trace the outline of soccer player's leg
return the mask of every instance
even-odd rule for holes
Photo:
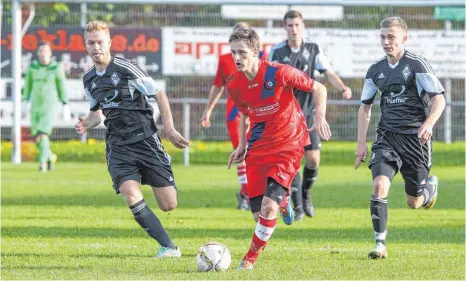
[[[49,136],[51,132],[52,126],[45,113],[41,111],[37,111],[31,110],[31,134],[35,136],[36,145],[38,149],[39,153],[38,157],[39,167],[39,172],[47,172],[47,162],[51,154],[50,147],[50,141]]]
[[[239,143],[239,125],[240,117],[239,112],[236,106],[231,102],[233,104],[230,104],[230,99],[227,105],[226,119],[227,127],[231,142],[232,142],[233,148],[237,147]],[[247,185],[248,185],[246,173],[246,165],[244,161],[237,164],[237,174],[240,185],[240,191],[236,195],[238,203],[237,209],[244,210],[249,210],[249,201],[247,191]]]
[[[439,180],[438,180],[437,176],[433,175],[428,178],[428,180],[425,189],[429,189],[430,187],[430,190],[428,190],[429,194],[425,193],[424,197],[428,200],[423,201],[423,206],[425,209],[429,209],[433,207],[436,202],[438,194],[438,184]],[[429,195],[429,199],[427,199],[428,197]]]
[[[177,205],[177,193],[176,186],[173,185],[169,186],[160,186],[165,184],[159,184],[159,186],[153,186],[152,187],[153,192],[158,203],[160,209],[165,212],[170,211],[175,209]],[[179,247],[173,242],[166,231],[163,227],[158,219],[156,218],[158,222],[157,228],[159,233],[157,240],[161,246],[160,250],[156,256],[156,258],[177,257],[181,257],[181,251]]]
[[[166,153],[158,136],[155,133],[153,136],[144,140],[131,145],[132,154],[141,174],[141,184],[151,186],[159,207],[162,211],[166,212],[174,210],[177,206],[177,189],[173,172],[171,166],[171,157]],[[146,214],[150,220],[150,226],[148,233],[151,237],[158,241],[161,246],[160,250],[155,258],[181,257],[181,251],[171,239],[159,220],[152,211]]]
[[[47,169],[48,171],[52,171],[55,170],[55,166],[58,158],[56,154],[51,151],[50,152],[49,159],[47,161]]]
[[[301,179],[300,175],[298,170],[298,172],[291,183],[291,199],[292,199],[295,216],[295,220],[298,221],[302,220],[304,218],[303,203],[301,180]]]
[[[320,156],[321,142],[318,134],[315,130],[310,132],[311,144],[303,148],[305,149],[306,164],[303,171],[302,189],[301,187],[302,194],[303,208],[306,215],[310,217],[314,217],[314,206],[312,200],[311,194],[311,190],[317,178],[319,165],[320,165]],[[312,122],[308,122],[308,126],[310,126]]]
[[[140,226],[149,236],[157,241],[162,247],[169,247],[171,240],[167,239],[168,235],[162,226],[159,220],[145,202],[140,188],[141,174],[135,158],[133,156],[134,154],[130,152],[130,147],[136,144],[126,145],[117,145],[107,144],[106,152],[108,169],[113,181],[113,186],[117,194],[120,193],[124,196],[126,202],[136,221]]]
[[[49,140],[48,149],[48,156],[46,161],[47,165],[47,169],[48,171],[52,171],[55,170],[55,166],[57,161],[57,156],[56,154],[52,152],[51,146],[51,142]],[[47,135],[51,135],[51,131],[50,130],[50,134]]]
[[[31,109],[30,118],[30,132],[33,137],[34,135],[34,141],[35,139],[36,146],[39,152],[38,163],[39,161],[39,172],[44,172],[46,171],[45,162],[43,165],[41,162],[41,157],[44,158],[41,154],[41,145],[40,143],[41,139],[39,135],[38,126],[40,119],[40,115],[36,112],[32,110]]]
[[[401,165],[401,161],[397,153],[388,145],[379,141],[373,144],[371,159],[368,167],[371,169],[373,180],[373,193],[370,202],[370,213],[372,221],[375,241],[375,247],[369,252],[368,257],[372,259],[385,258],[387,257],[386,243],[388,214],[387,199],[391,181],[398,171]]]
[[[408,206],[414,209],[416,209],[422,206],[426,209],[429,209],[433,207],[436,201],[438,192],[438,178],[434,176],[429,177],[431,162],[431,143],[429,142],[423,145],[418,140],[417,136],[402,136],[406,149],[403,154],[403,164],[400,171],[405,181],[405,189]]]
[[[39,162],[39,172],[46,172],[47,170],[47,162],[49,158],[51,153],[50,148],[50,140],[48,135],[44,133],[40,132],[36,135],[36,144],[38,148],[39,152],[38,158]]]
[[[56,161],[56,156],[51,150],[50,136],[51,136],[53,128],[53,122],[55,121],[56,117],[54,110],[50,110],[43,112],[37,112],[36,114],[37,120],[36,129],[40,134],[44,134],[43,139],[40,143],[39,154],[44,158],[39,161],[46,164],[40,164],[47,167],[45,168],[50,171],[54,169],[54,165]]]
[[[256,261],[258,256],[263,249],[262,245],[264,240],[261,233],[258,233],[262,239],[259,239],[258,235],[256,232],[262,230],[268,231],[269,234],[273,229],[276,223],[276,213],[274,220],[273,217],[269,220],[261,215],[262,204],[267,186],[267,169],[269,168],[264,166],[261,160],[261,157],[253,156],[249,156],[247,160],[248,169],[247,174],[249,184],[248,187],[248,193],[250,200],[250,209],[256,222],[256,229],[253,235],[253,238],[248,251],[241,261],[237,269],[239,270],[252,269]],[[271,229],[267,226],[272,226],[272,229]]]
[[[311,146],[306,146],[305,149],[306,164],[303,170],[303,178],[302,182],[301,193],[303,205],[303,209],[306,215],[310,217],[314,217],[314,206],[311,194],[311,190],[317,178],[318,173],[318,169],[320,161],[320,152],[319,148],[313,144],[309,145]],[[315,132],[311,132],[312,136]]]
[[[295,179],[295,173],[298,174],[299,172],[301,160],[305,152],[303,148],[286,151],[281,153],[279,158],[273,160],[278,164],[276,164],[277,170],[268,175],[288,190],[287,195],[280,205],[280,211],[281,217],[284,223],[289,225],[292,224],[296,217],[296,215],[294,211],[291,207],[289,195],[292,192],[293,182]],[[298,217],[299,215],[302,220],[303,215],[302,213],[298,213]],[[301,197],[299,193],[297,197]],[[298,206],[296,209],[300,210]],[[298,201],[298,204],[302,203]]]
[[[251,210],[257,211],[258,199],[262,198],[258,219],[252,241],[250,245],[250,249],[244,257],[239,266],[238,269],[253,269],[259,255],[263,251],[274,231],[277,221],[277,217],[276,215],[280,205],[284,204],[287,197],[288,189],[284,187],[271,178],[269,178],[268,181],[267,188],[264,195],[251,198]]]
[[[300,148],[286,151],[282,151],[279,155],[271,155],[267,156],[267,159],[264,159],[265,163],[275,163],[267,170],[267,177],[272,179],[283,187],[287,192],[280,204],[280,214],[282,219],[285,224],[290,225],[295,221],[295,215],[290,198],[292,183],[296,175],[299,171],[300,163],[304,153],[304,149]],[[269,190],[271,182],[268,182],[268,188]]]

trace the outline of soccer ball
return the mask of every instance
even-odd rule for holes
[[[230,265],[231,261],[231,255],[228,249],[224,244],[217,242],[209,242],[199,247],[196,257],[197,264],[199,271],[203,272],[214,271],[224,271],[228,269]]]

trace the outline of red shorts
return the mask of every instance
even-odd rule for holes
[[[304,154],[304,150],[302,147],[291,151],[284,151],[276,154],[268,155],[247,155],[246,159],[248,187],[248,195],[250,199],[264,194],[266,190],[268,182],[268,178],[273,178],[278,183],[287,189],[289,194],[292,181],[299,169],[301,160]]]
[[[240,117],[239,110],[231,99],[227,99],[226,112],[226,119],[227,127],[231,142],[232,142],[234,148],[238,147],[239,141],[239,135]]]

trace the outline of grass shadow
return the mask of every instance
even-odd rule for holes
[[[19,196],[5,196],[2,192],[2,207],[27,205],[36,206],[64,206],[68,207],[79,206],[125,206],[121,195],[116,195],[112,190],[104,191],[98,189],[91,193],[85,192],[67,195],[48,193],[42,193],[35,195]],[[313,200],[316,208],[355,208],[359,209],[368,206],[371,192],[371,187],[363,187],[349,183],[342,187],[329,184],[320,183],[319,187],[313,189]],[[235,193],[238,191],[234,189],[218,188],[214,188],[196,189],[182,188],[179,190],[178,203],[178,209],[189,208],[207,208],[234,209],[237,203]],[[449,209],[464,210],[465,206],[464,193],[464,186],[460,189],[460,183],[456,181],[450,184],[446,182],[440,192],[435,208],[438,209]],[[391,209],[396,208],[407,208],[405,196],[403,187],[395,185],[391,188],[389,200]],[[142,187],[146,201],[153,200],[153,196],[149,187]],[[339,197],[334,195],[339,193]]]
[[[144,232],[138,228],[130,229],[104,228],[77,228],[55,227],[2,227],[2,238],[28,238],[32,237],[41,238],[113,238],[136,237],[145,237]],[[274,240],[297,241],[324,241],[357,242],[368,241],[372,240],[372,235],[370,229],[364,228],[346,228],[334,229],[330,228],[308,229],[303,229],[288,227],[279,227],[274,234]],[[465,238],[465,230],[462,225],[438,228],[426,227],[394,227],[390,228],[390,239],[391,243],[397,242],[410,243],[445,243],[464,244]],[[253,229],[218,228],[200,229],[195,228],[178,227],[166,229],[174,240],[181,239],[189,239],[193,237],[213,240],[222,239],[250,239]]]

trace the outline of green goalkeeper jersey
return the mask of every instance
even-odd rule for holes
[[[23,99],[31,102],[31,130],[34,136],[38,133],[44,133],[50,135],[52,130],[52,126],[59,109],[59,102],[66,104],[68,103],[68,98],[66,93],[64,84],[66,79],[64,71],[61,65],[55,61],[47,65],[41,65],[38,61],[34,60],[26,71],[25,80],[25,85],[23,93]]]

